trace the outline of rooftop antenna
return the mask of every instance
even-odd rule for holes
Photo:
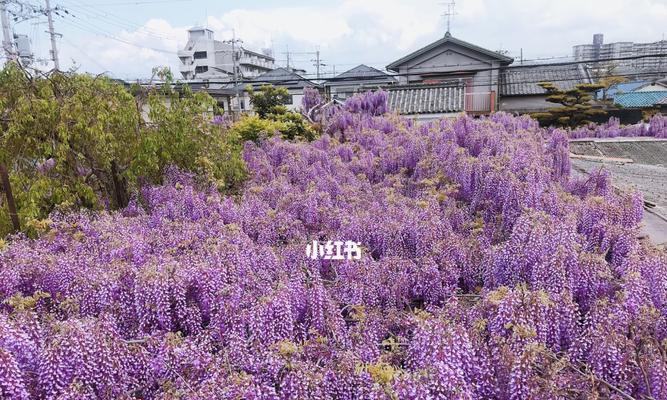
[[[451,21],[455,15],[458,15],[455,11],[455,7],[456,5],[455,0],[451,0],[450,2],[446,3],[441,3],[441,4],[446,6],[448,10],[441,15],[445,17],[446,25],[446,36],[450,35],[451,23]]]

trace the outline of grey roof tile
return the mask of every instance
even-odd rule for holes
[[[508,67],[500,71],[500,95],[505,96],[538,95],[546,93],[546,90],[539,86],[538,83],[543,82],[552,82],[559,88],[564,90],[573,89],[575,85],[590,82],[589,78],[581,66],[575,64],[571,65],[544,65]]]
[[[390,79],[388,78],[394,79],[391,75],[372,67],[368,66],[364,64],[361,64],[349,70],[335,76],[332,80],[364,79],[381,78]]]
[[[464,101],[465,91],[462,86],[427,86],[415,86],[392,89],[388,89],[388,105],[391,110],[403,114],[447,113],[463,111],[464,107]]]
[[[648,92],[633,92],[614,95],[614,104],[627,108],[639,108],[650,107],[660,103],[664,100],[667,100],[667,91],[652,91]]]

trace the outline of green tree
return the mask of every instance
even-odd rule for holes
[[[134,95],[124,87],[103,76],[55,72],[47,76],[33,76],[14,63],[8,63],[0,73],[0,166],[4,166],[10,185],[2,184],[5,195],[11,187],[21,228],[30,234],[36,234],[41,221],[56,208],[116,209],[124,207],[137,188],[140,176],[150,183],[159,183],[164,169],[171,164],[199,174],[200,179],[223,190],[235,190],[245,177],[240,138],[209,121],[216,104],[208,94],[194,93],[185,85],[174,91],[170,73],[166,70],[156,71],[166,82],[161,87],[146,90],[138,87],[133,88]],[[0,202],[0,236],[16,229],[6,194]]]
[[[284,104],[289,98],[290,94],[286,88],[269,85],[263,85],[257,93],[249,86],[247,90],[250,96],[250,100],[257,117],[244,117],[231,129],[243,140],[251,140],[257,142],[263,137],[271,136],[278,131],[285,140],[303,140],[312,141],[317,135],[317,131],[314,126],[305,119],[303,115],[294,112],[290,112]]]
[[[595,63],[589,70],[592,80],[603,86],[601,89],[601,101],[608,102],[608,90],[618,84],[629,81],[626,77],[618,74],[617,70],[619,66],[617,63],[607,62]]]
[[[538,84],[547,91],[547,96],[546,100],[551,103],[559,104],[560,106],[547,109],[546,112],[533,113],[532,116],[537,119],[542,125],[551,125],[563,127],[575,127],[587,124],[591,122],[590,118],[596,116],[605,115],[606,111],[594,107],[592,103],[593,98],[592,94],[604,87],[602,84],[578,84],[574,88],[566,90],[561,90],[554,84],[550,82],[542,82]]]
[[[43,218],[57,206],[78,206],[90,208],[101,208],[106,198],[114,208],[123,205],[126,182],[121,170],[128,165],[137,149],[137,138],[140,133],[134,99],[125,89],[105,77],[56,72],[47,77],[33,77],[14,63],[8,63],[0,73],[0,109],[3,116],[0,126],[0,162],[7,166],[21,225],[29,229],[30,221]],[[0,233],[9,231],[7,220],[9,212],[3,208],[0,217]]]
[[[598,81],[600,85],[603,85],[602,92],[602,101],[605,102],[609,101],[610,103],[612,102],[608,94],[609,89],[621,83],[627,82],[628,80],[627,78],[620,76],[610,76],[602,78]]]
[[[266,118],[270,114],[276,115],[286,113],[287,109],[284,104],[289,101],[290,95],[287,89],[283,87],[278,87],[271,85],[263,85],[257,93],[250,86],[246,89],[249,94],[251,103],[255,112],[262,118]]]
[[[164,168],[174,164],[181,169],[196,172],[200,177],[216,184],[220,189],[236,190],[246,176],[241,155],[241,139],[232,132],[223,132],[221,128],[210,123],[217,110],[217,102],[205,92],[194,92],[186,85],[173,85],[173,78],[169,69],[155,69],[153,73],[165,81],[159,88],[154,87],[142,93],[140,88],[135,89],[135,96],[139,99],[146,99],[148,110],[147,117],[148,125],[141,138],[136,157],[129,171],[129,175],[135,180],[138,176],[148,177],[153,182],[159,182]],[[145,109],[143,103],[138,109]]]

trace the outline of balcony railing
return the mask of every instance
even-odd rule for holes
[[[259,61],[258,59],[254,59],[245,57],[243,57],[239,60],[239,64],[244,65],[250,65],[269,69],[272,68],[273,64],[269,62],[265,61]]]

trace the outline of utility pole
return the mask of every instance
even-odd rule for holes
[[[59,60],[58,55],[56,44],[56,35],[58,35],[54,30],[53,20],[52,15],[52,9],[50,6],[50,0],[45,0],[46,4],[46,11],[48,20],[48,24],[49,28],[48,32],[50,35],[51,47],[52,47],[51,51],[52,59],[54,63],[54,68],[56,71],[60,70]]]
[[[235,89],[236,109],[238,117],[241,111],[240,105],[240,101],[238,85],[238,73],[237,60],[236,43],[242,43],[243,41],[239,39],[236,39],[235,34],[235,30],[233,30],[233,36],[232,40],[224,41],[226,43],[231,43],[232,47],[233,68]]]
[[[3,34],[3,39],[2,43],[5,54],[8,60],[17,60],[17,55],[13,48],[13,44],[11,32],[9,24],[9,19],[7,13],[6,4],[6,0],[0,0],[0,14],[2,26]]]
[[[286,55],[286,69],[289,70],[290,70],[290,56],[289,47],[290,46],[286,45],[286,52],[282,53]]]
[[[321,64],[320,55],[320,51],[318,50],[314,53],[316,54],[316,58],[313,60],[310,61],[315,63],[313,64],[316,68],[316,79],[320,80],[320,66],[326,66],[326,64],[322,63]]]

